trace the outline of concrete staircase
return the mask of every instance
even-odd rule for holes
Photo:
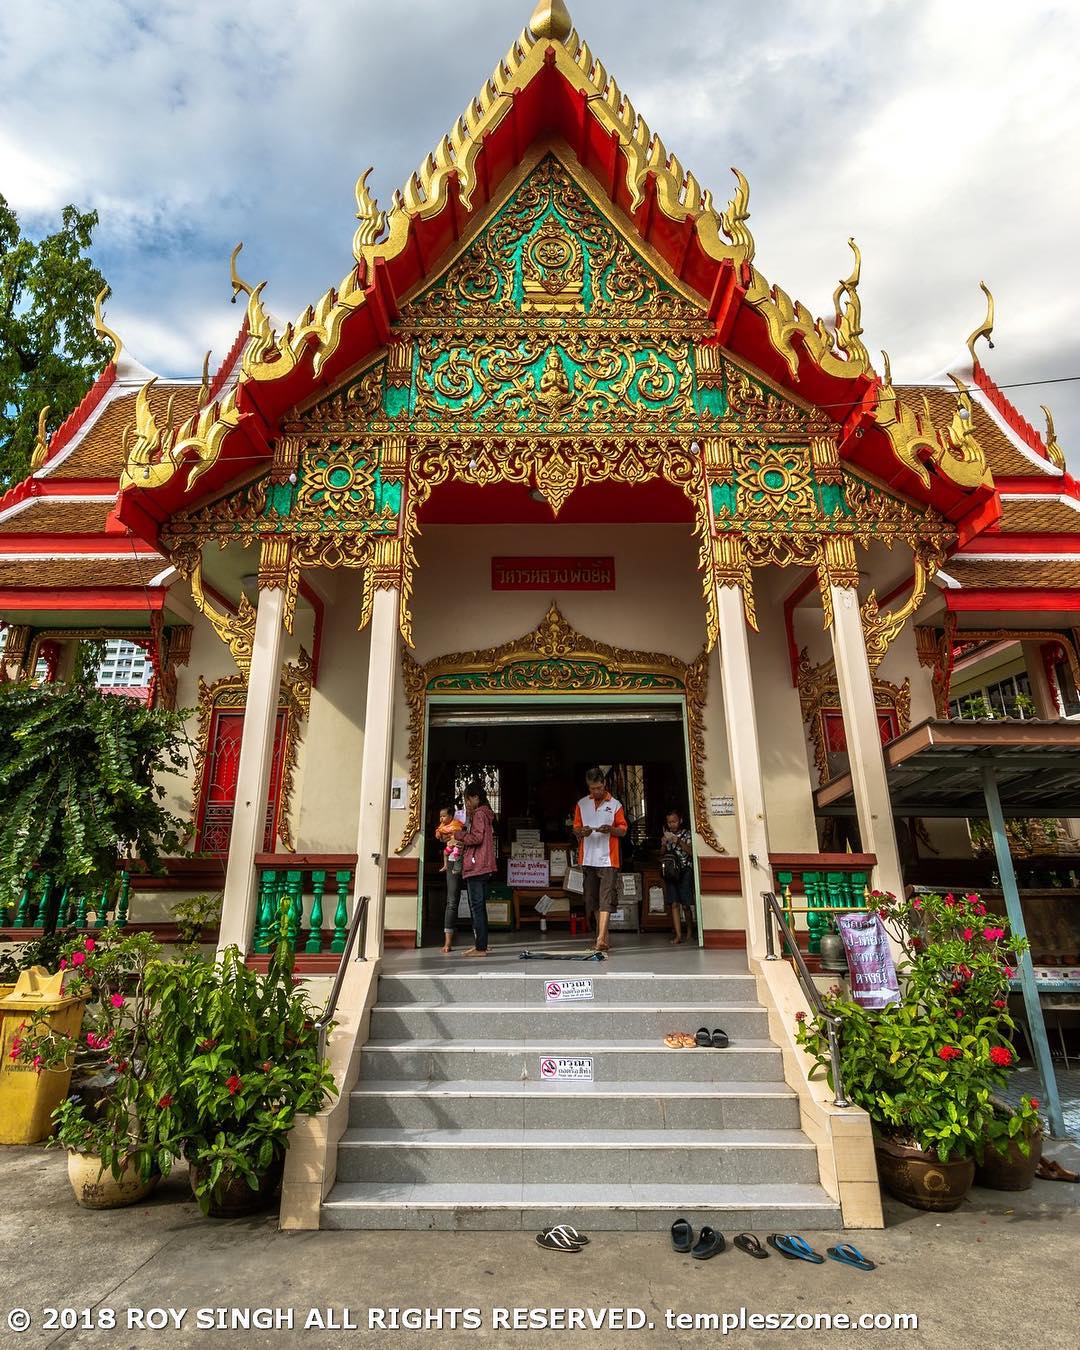
[[[678,1215],[734,1231],[840,1227],[839,1208],[819,1186],[816,1151],[800,1130],[797,1097],[783,1082],[780,1050],[768,1039],[767,1021],[749,974],[622,974],[614,961],[519,970],[383,974],[350,1108],[349,1126],[339,1146],[336,1182],[322,1207],[321,1226],[333,1229],[533,1229],[563,1221],[583,1229],[666,1229]],[[551,1055],[592,1056],[595,1082],[540,1081],[540,1058]],[[728,1050],[670,1050],[663,1045],[664,1033],[722,1026],[732,1039]],[[594,1001],[551,1005],[544,1000],[547,979],[593,977]]]

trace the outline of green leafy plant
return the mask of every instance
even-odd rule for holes
[[[1018,1107],[1012,1108],[999,1101],[993,1102],[993,1113],[984,1130],[983,1138],[976,1146],[976,1155],[981,1163],[987,1146],[991,1147],[999,1154],[1004,1156],[1013,1142],[1024,1157],[1029,1157],[1033,1141],[1043,1132],[1043,1123],[1038,1113],[1039,1101],[1029,1096],[1023,1096]]]
[[[248,968],[236,947],[229,948],[210,964],[191,954],[179,962],[155,967],[147,986],[159,1016],[149,1060],[152,1094],[168,1105],[151,1127],[150,1142],[161,1151],[183,1154],[197,1170],[196,1198],[206,1213],[217,1185],[242,1177],[254,1191],[268,1168],[283,1155],[296,1116],[317,1114],[335,1089],[328,1063],[322,1057],[313,1006],[293,982],[293,955],[281,940],[265,973]]]
[[[20,683],[0,687],[0,896],[14,904],[30,873],[50,876],[57,894],[63,891],[100,893],[113,883],[119,860],[126,855],[139,856],[152,871],[159,867],[162,854],[180,851],[189,826],[165,807],[166,789],[156,780],[160,771],[184,768],[183,713],[159,708],[149,709],[131,700],[103,694],[89,683],[39,686]]]
[[[201,942],[203,929],[216,927],[219,923],[222,909],[222,894],[215,895],[203,894],[183,899],[173,905],[171,912],[176,925],[181,944],[198,946]]]
[[[1036,705],[1034,699],[1027,694],[1018,691],[1013,700],[1015,714],[1019,717],[1027,719],[1036,717]]]
[[[126,934],[114,929],[103,929],[100,934],[74,937],[65,944],[58,966],[65,971],[65,993],[88,1000],[81,1029],[76,1037],[51,1028],[47,1012],[37,1013],[21,1026],[12,1046],[12,1057],[32,1065],[39,1073],[65,1069],[105,1078],[109,1085],[91,1106],[76,1095],[67,1098],[54,1113],[54,1131],[47,1144],[97,1155],[117,1179],[126,1165],[136,1166],[145,1181],[158,1169],[167,1175],[174,1155],[150,1143],[151,1127],[164,1109],[149,1084],[148,1050],[158,1034],[156,1011],[148,992],[148,975],[161,960],[162,950],[149,934]]]
[[[1003,1086],[1017,1058],[1008,1037],[1014,1026],[1008,1011],[1007,995],[1014,962],[1026,945],[1009,937],[1007,923],[989,914],[979,896],[930,895],[901,899],[879,892],[870,896],[870,904],[903,947],[905,958],[900,964],[901,1000],[880,1010],[870,1010],[831,993],[824,998],[828,1016],[840,1020],[841,1069],[849,1097],[868,1112],[881,1131],[936,1155],[942,1162],[976,1153],[995,1119],[994,1090]],[[797,1041],[832,1082],[826,1020],[798,1015]]]
[[[963,698],[963,716],[968,719],[992,720],[995,716],[994,709],[986,698],[981,695],[970,695]]]

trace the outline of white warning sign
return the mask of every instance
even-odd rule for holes
[[[569,1001],[594,1000],[593,980],[589,978],[577,978],[579,979],[551,980],[545,982],[545,993],[546,1001],[550,1003]]]
[[[561,1081],[568,1080],[593,1082],[593,1057],[572,1057],[542,1056],[540,1062],[540,1076],[542,1080]]]

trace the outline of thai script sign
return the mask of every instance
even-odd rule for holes
[[[492,590],[615,590],[615,566],[613,557],[492,557]]]
[[[507,864],[507,884],[515,888],[546,888],[550,882],[549,865],[546,858],[522,857],[511,857]]]
[[[593,1000],[594,996],[593,987],[593,980],[589,978],[555,980],[547,981],[545,985],[545,997],[547,1002]]]
[[[846,952],[851,978],[852,1000],[866,1008],[879,1009],[898,1001],[900,997],[897,976],[887,933],[879,915],[860,912],[837,915],[836,921]]]
[[[545,1056],[540,1059],[540,1079],[545,1080],[562,1080],[593,1081],[593,1059],[589,1057],[570,1058],[566,1057]]]

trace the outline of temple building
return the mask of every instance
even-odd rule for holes
[[[815,905],[861,904],[867,887],[899,892],[906,883],[989,885],[995,873],[985,811],[946,802],[938,815],[900,808],[890,751],[923,723],[999,732],[1080,717],[1080,487],[1067,471],[1049,413],[1043,435],[1025,420],[986,368],[994,301],[974,296],[984,320],[940,379],[906,385],[863,346],[858,245],[826,319],[817,318],[760,270],[742,173],[723,205],[672,155],[572,26],[562,0],[543,0],[488,82],[384,210],[360,176],[352,257],[344,278],[284,327],[275,326],[236,249],[230,275],[247,311],[231,351],[198,382],[161,379],[140,365],[97,317],[116,351],[77,411],[36,449],[31,474],[0,500],[0,610],[5,678],[63,679],[82,640],[115,639],[104,683],[123,690],[127,657],[147,655],[130,695],[190,710],[191,772],[168,781],[175,808],[191,820],[193,853],[163,879],[137,878],[130,920],[163,923],[178,893],[221,890],[220,940],[265,961],[281,892],[296,894],[300,969],[332,970],[358,896],[369,900],[362,950],[370,960],[443,943],[443,880],[433,831],[441,804],[459,805],[465,782],[483,780],[499,821],[500,875],[488,907],[494,935],[581,945],[566,827],[590,764],[602,765],[631,822],[611,968],[633,939],[637,971],[670,952],[670,913],[655,905],[657,839],[673,806],[693,829],[696,943],[764,970],[763,890],[786,895],[813,953]],[[784,1063],[774,1076],[803,1102],[798,1124],[818,1156],[812,1187],[849,1222],[881,1220],[867,1175],[845,1175],[819,1087],[806,1088],[779,1033],[785,988],[760,976],[756,990]],[[1080,844],[1078,820],[1045,804],[1008,824],[1017,866],[1054,867],[1058,886]]]

